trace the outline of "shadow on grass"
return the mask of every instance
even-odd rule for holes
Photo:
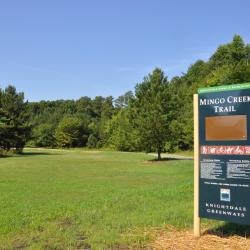
[[[58,153],[44,152],[24,152],[16,154],[18,157],[23,157],[34,156],[49,155],[62,155],[62,153]]]
[[[243,237],[250,237],[250,226],[248,225],[244,225],[232,223],[226,222],[225,224],[211,229],[205,231],[204,234],[210,234],[218,236],[223,238],[224,237],[226,238],[233,235],[237,235]]]
[[[11,155],[0,155],[0,158],[6,158],[13,157]]]
[[[148,160],[148,162],[153,162],[151,163],[156,162],[162,162],[176,160],[193,160],[188,158],[174,157],[165,157],[163,158],[159,159],[161,160],[154,158],[156,159]]]

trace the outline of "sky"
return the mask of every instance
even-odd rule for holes
[[[156,67],[161,67],[169,78],[185,73],[190,65],[199,59],[207,60],[219,45],[230,42],[235,34],[241,35],[246,43],[250,43],[250,21],[249,16],[250,0],[106,0],[0,0],[0,89],[10,84],[14,85],[18,91],[24,91],[26,100],[32,101],[66,99],[77,99],[83,96],[95,97],[99,95],[116,97],[130,90],[134,90],[135,85],[143,81],[143,77],[150,73]]]

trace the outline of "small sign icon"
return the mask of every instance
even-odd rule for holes
[[[225,201],[230,202],[231,200],[230,193],[230,189],[220,189],[220,199],[221,201]]]

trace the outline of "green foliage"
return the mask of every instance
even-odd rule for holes
[[[80,121],[81,119],[82,127],[83,140],[76,142],[77,146],[85,146],[88,138],[90,134],[93,134],[97,140],[96,145],[100,146],[104,144],[104,127],[106,122],[111,118],[115,111],[113,104],[113,98],[111,97],[104,98],[104,97],[99,96],[93,99],[86,97],[82,97],[78,100],[69,100],[47,101],[43,101],[36,103],[29,103],[28,107],[30,115],[30,121],[33,127],[32,139],[29,143],[35,146],[42,145],[49,147],[53,147],[58,145],[56,141],[55,135],[55,131],[61,121],[66,117],[77,117]],[[46,138],[42,138],[42,131],[44,129],[46,134]],[[44,127],[45,123],[49,127]],[[39,127],[42,125],[42,128]]]
[[[105,128],[106,140],[105,139],[106,143],[107,146],[116,150],[123,151],[138,151],[140,148],[139,137],[138,130],[132,126],[132,124],[129,119],[128,113],[128,109],[121,109],[117,114],[113,116],[111,120],[108,121]]]
[[[33,131],[33,135],[34,141],[36,147],[52,147],[56,146],[55,142],[55,138],[54,136],[55,132],[55,128],[50,124],[40,124],[42,125],[38,125]]]
[[[87,146],[100,148],[105,146],[124,151],[144,150],[149,151],[159,151],[192,150],[193,146],[193,94],[197,92],[197,88],[216,85],[250,82],[250,45],[245,43],[239,35],[235,35],[232,41],[227,44],[220,45],[208,61],[198,60],[190,66],[184,75],[173,77],[169,82],[161,69],[156,69],[144,78],[143,82],[135,87],[135,95],[131,90],[115,99],[110,96],[106,97],[98,96],[92,99],[84,96],[77,100],[44,101],[20,105],[23,95],[16,96],[10,88],[8,97],[0,97],[8,105],[4,109],[0,105],[0,138],[4,138],[5,147],[10,147],[12,141],[19,139],[21,148],[28,136],[19,136],[25,134],[22,126],[17,125],[20,132],[18,137],[13,127],[17,123],[16,116],[26,128],[26,121],[32,125],[32,137],[28,144],[41,147],[56,147]],[[66,134],[59,131],[65,117],[76,117],[81,124],[82,128],[69,127]],[[25,105],[28,109],[29,119],[21,118],[26,112],[21,111]]]
[[[0,90],[0,148],[7,151],[13,149],[18,152],[22,151],[25,144],[30,135],[30,127],[27,122],[28,116],[26,110],[26,103],[24,103],[24,93],[17,93],[15,87],[9,86],[4,90]]]
[[[61,147],[74,147],[86,145],[87,136],[84,132],[83,124],[81,120],[79,118],[75,117],[64,117],[57,127],[55,134],[56,141],[58,146]]]
[[[212,67],[212,69],[223,66],[224,65],[234,65],[239,63],[239,62],[247,59],[247,48],[243,40],[239,35],[235,35],[232,42],[228,44],[219,46],[215,53],[212,56],[209,62],[210,67]]]
[[[171,95],[170,88],[166,77],[161,69],[156,68],[152,73],[145,77],[143,82],[137,85],[135,91],[135,97],[131,101],[131,120],[136,128],[138,129],[142,148],[148,152],[152,151],[157,151],[159,160],[160,159],[160,155],[163,150],[165,143],[171,138],[171,134],[170,125],[175,117],[174,100]]]
[[[193,111],[192,102],[193,93],[197,93],[197,88],[200,87],[214,86],[228,84],[250,82],[250,66],[249,62],[250,58],[250,48],[248,44],[244,44],[243,40],[240,36],[236,35],[231,43],[220,46],[207,62],[198,60],[196,63],[190,66],[186,74],[180,77],[176,77],[171,80],[172,90],[173,94],[179,97],[175,107],[178,111],[178,116],[172,125],[173,137],[172,143],[166,145],[166,149],[173,150],[177,148],[183,150],[191,150],[193,146]]]
[[[88,137],[87,146],[89,148],[97,148],[97,145],[98,141],[96,137],[94,137],[96,136],[92,134]]]

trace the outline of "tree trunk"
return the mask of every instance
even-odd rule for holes
[[[158,158],[156,159],[161,160],[161,149],[159,148],[157,152],[158,156]]]

